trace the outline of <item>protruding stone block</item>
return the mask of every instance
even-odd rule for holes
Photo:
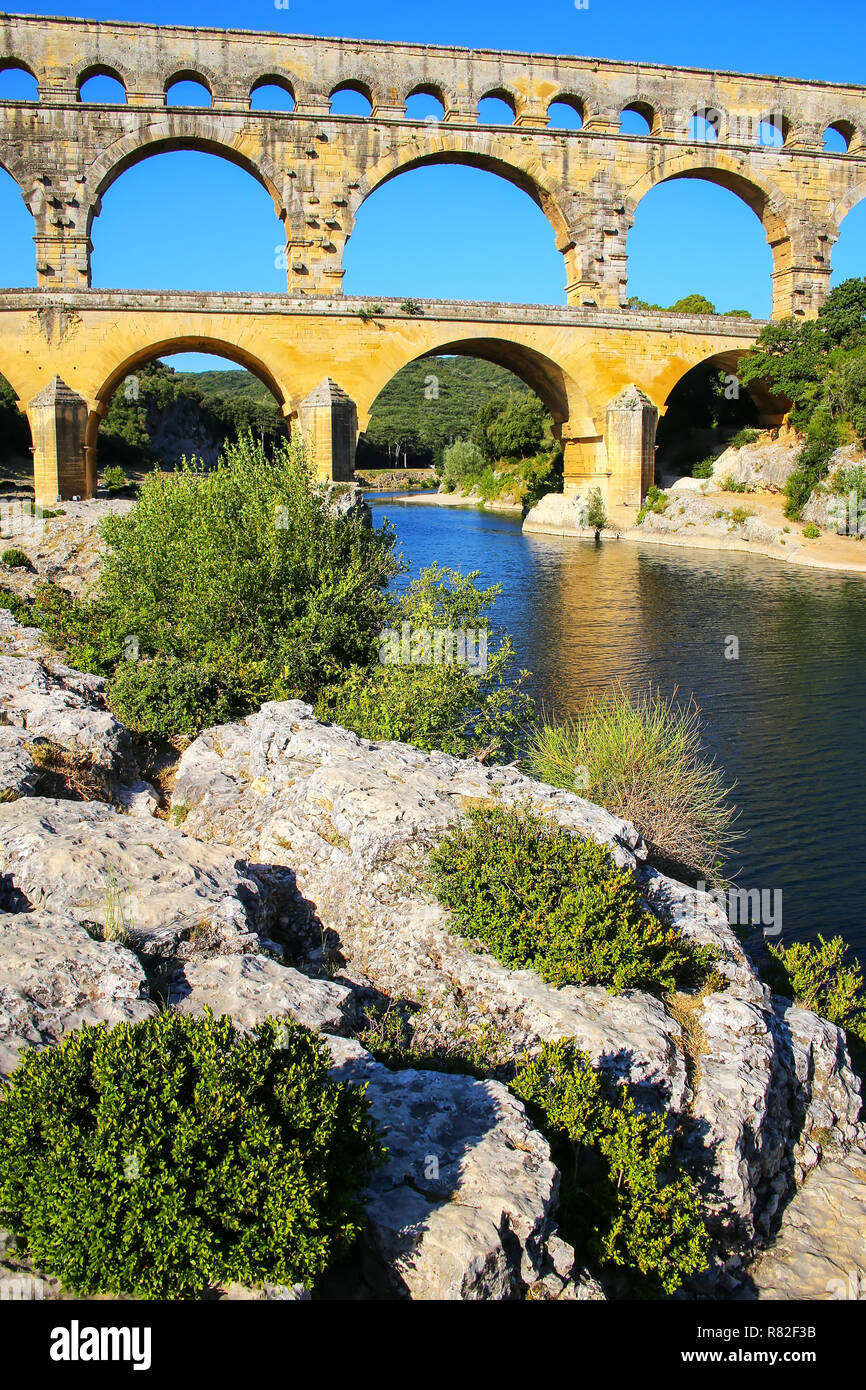
[[[91,495],[85,453],[85,436],[88,413],[87,401],[56,375],[51,382],[29,403],[28,411],[33,441],[35,501],[40,505],[50,506],[58,500]]]
[[[608,499],[611,504],[637,507],[654,480],[654,449],[658,410],[649,398],[633,384],[624,388],[609,404],[606,411],[605,439],[609,474],[615,481],[616,494]]]
[[[358,429],[357,410],[354,402],[342,388],[330,378],[325,378],[298,406],[299,426],[307,447],[309,458],[317,478],[323,481],[352,481],[354,476],[354,463]]]

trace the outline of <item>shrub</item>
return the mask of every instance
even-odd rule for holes
[[[156,657],[145,661],[126,661],[119,664],[108,690],[109,705],[117,718],[133,731],[167,738],[176,734],[194,737],[205,725],[227,722],[237,712],[241,702],[225,678],[216,671],[171,657]]]
[[[115,465],[110,465],[105,468],[103,474],[103,483],[107,490],[112,491],[119,491],[124,489],[131,483],[122,467]]]
[[[722,490],[726,492],[743,493],[749,492],[753,490],[748,483],[737,481],[732,475],[728,475],[720,481]]]
[[[746,507],[738,506],[731,509],[731,522],[733,526],[743,525],[750,517],[754,515],[754,511]]]
[[[479,482],[487,466],[485,458],[478,446],[474,442],[458,438],[443,451],[443,482],[446,491],[452,491],[459,487],[463,489],[471,488]]]
[[[712,478],[713,474],[715,459],[712,457],[708,457],[695,463],[692,468],[692,477],[703,479]]]
[[[20,549],[15,547],[4,550],[0,556],[0,561],[5,566],[9,568],[21,568],[33,571],[34,567],[26,553]]]
[[[587,524],[596,529],[602,529],[608,525],[608,520],[601,493],[600,488],[593,488],[588,491],[587,498]]]
[[[686,1277],[706,1268],[710,1243],[696,1189],[688,1176],[676,1176],[671,1143],[662,1114],[639,1113],[625,1087],[615,1087],[593,1070],[586,1055],[577,1050],[572,1039],[545,1044],[536,1058],[524,1058],[510,1088],[528,1107],[551,1141],[554,1157],[562,1170],[561,1227],[564,1237],[575,1244],[579,1255],[603,1266],[618,1265],[635,1273],[647,1292],[673,1293]]]
[[[638,514],[636,524],[640,525],[648,513],[652,512],[656,514],[663,515],[670,499],[657,485],[652,485],[648,491]]]
[[[733,841],[732,825],[735,816],[719,768],[702,754],[699,710],[693,702],[684,707],[652,690],[634,695],[616,685],[605,693],[591,697],[577,718],[558,724],[542,724],[534,733],[527,756],[532,775],[549,784],[575,790],[577,770],[581,770],[580,793],[634,824],[656,856],[708,878],[716,863]]]
[[[764,972],[772,989],[793,999],[802,1006],[812,1010],[844,1030],[862,1046],[866,1044],[866,995],[863,988],[863,974],[859,964],[847,965],[845,961],[849,948],[843,938],[837,936],[828,941],[819,933],[817,943],[795,942],[788,946],[767,946],[768,962]]]
[[[822,407],[814,412],[808,426],[806,441],[797,456],[796,467],[786,481],[784,490],[786,498],[784,512],[788,519],[799,520],[804,507],[816,486],[827,474],[831,457],[842,442],[842,431],[838,422],[833,419],[826,408]]]
[[[803,537],[809,539],[815,539],[819,537],[821,533],[816,524],[810,522],[803,528]]]
[[[29,625],[33,622],[30,605],[27,601],[6,586],[0,585],[0,609],[4,609],[10,612],[13,619],[23,625]]]
[[[759,437],[759,431],[753,428],[745,427],[738,430],[728,442],[728,447],[738,449],[756,442]]]
[[[501,588],[478,589],[476,572],[465,575],[432,564],[392,604],[382,639],[379,662],[371,668],[356,667],[319,697],[317,713],[371,739],[395,739],[461,756],[473,753],[502,758],[513,756],[521,731],[534,715],[534,705],[522,689],[525,672],[516,672],[512,639],[493,628],[490,613]],[[452,634],[455,640],[448,643],[450,657],[456,656],[456,635],[463,633],[467,652],[477,663],[436,661],[434,638],[438,632],[444,650],[446,634]],[[482,641],[487,640],[486,665],[481,663]],[[408,622],[407,652],[403,645],[403,630]]]
[[[239,1034],[229,1018],[190,1018],[166,1011],[138,1025],[88,1026],[68,1035],[56,1049],[25,1052],[0,1099],[0,1221],[39,1268],[82,1293],[130,1293],[149,1298],[200,1297],[208,1287],[231,1281],[292,1283],[313,1280],[356,1238],[362,1213],[359,1194],[382,1153],[362,1091],[332,1080],[328,1050],[313,1034],[292,1023],[267,1020],[247,1035]]]
[[[474,421],[472,438],[488,462],[529,458],[539,453],[549,422],[549,416],[538,397],[528,391],[511,391],[494,395],[479,408]]]
[[[31,621],[43,630],[51,644],[62,650],[70,664],[77,669],[109,676],[123,653],[123,640],[104,605],[96,601],[85,601],[72,596],[54,583],[44,582],[37,587],[32,607]]]
[[[122,639],[133,634],[141,657],[164,656],[218,673],[248,711],[267,699],[315,698],[324,685],[339,678],[352,664],[369,664],[378,654],[378,635],[391,606],[384,588],[402,567],[394,555],[394,532],[367,528],[359,517],[337,515],[312,479],[302,450],[281,440],[270,457],[246,435],[238,444],[227,446],[216,467],[206,474],[187,461],[173,474],[150,473],[144,480],[137,505],[126,515],[109,517],[102,525],[109,546],[96,591],[96,609],[106,630]]]
[[[616,993],[627,988],[670,991],[679,979],[696,977],[709,968],[712,954],[691,944],[642,906],[639,884],[630,870],[616,868],[608,849],[591,839],[581,839],[525,809],[496,805],[470,809],[467,824],[456,827],[444,837],[430,855],[431,881],[438,900],[451,910],[451,928],[464,938],[481,940],[499,961],[512,969],[532,969],[551,985],[601,983]]]

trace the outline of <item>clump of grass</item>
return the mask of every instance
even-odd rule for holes
[[[804,528],[802,533],[804,538],[811,539],[819,538],[821,533],[819,529],[815,524],[810,522]]]
[[[844,1030],[859,1049],[866,1047],[866,998],[862,970],[857,962],[846,964],[849,948],[841,936],[827,940],[819,934],[816,942],[794,942],[788,946],[767,946],[768,960],[763,971],[773,991],[792,998],[800,1005],[817,1013]]]
[[[100,801],[113,805],[116,799],[106,770],[98,766],[92,754],[64,748],[50,740],[41,738],[28,745],[28,752],[40,771],[37,792],[42,796],[79,801]]]
[[[705,479],[712,478],[715,461],[714,457],[710,456],[694,463],[692,470],[692,477],[696,478]]]
[[[0,560],[5,567],[10,568],[18,568],[25,569],[32,572],[34,567],[30,559],[24,551],[16,547],[12,547],[4,550],[0,556]]]
[[[655,690],[633,695],[617,684],[607,693],[592,695],[578,717],[559,724],[545,723],[538,728],[529,744],[528,761],[532,775],[552,785],[576,791],[636,825],[655,858],[690,871],[695,875],[711,878],[735,838],[733,827],[736,814],[721,769],[702,752],[700,714],[693,699],[685,706]]]
[[[759,437],[759,431],[753,428],[745,427],[739,430],[728,442],[728,447],[738,449],[750,444],[755,443]]]

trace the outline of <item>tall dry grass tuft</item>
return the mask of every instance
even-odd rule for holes
[[[693,699],[684,705],[678,703],[676,690],[668,699],[652,688],[634,695],[618,683],[604,693],[592,695],[579,715],[563,723],[540,725],[529,742],[528,761],[532,775],[552,785],[573,790],[635,824],[655,857],[709,879],[718,877],[719,864],[737,837],[733,829],[737,814],[720,768],[702,752],[700,711]]]

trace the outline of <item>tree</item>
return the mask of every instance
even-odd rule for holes
[[[473,439],[487,459],[492,462],[501,459],[519,459],[533,457],[540,449],[549,417],[540,400],[532,393],[510,393],[491,398],[478,412],[473,430]]]
[[[850,350],[866,345],[866,278],[851,278],[833,288],[819,311],[819,322],[832,345]]]
[[[694,314],[713,315],[717,312],[714,304],[703,295],[694,293],[686,296],[670,306],[671,312]]]

